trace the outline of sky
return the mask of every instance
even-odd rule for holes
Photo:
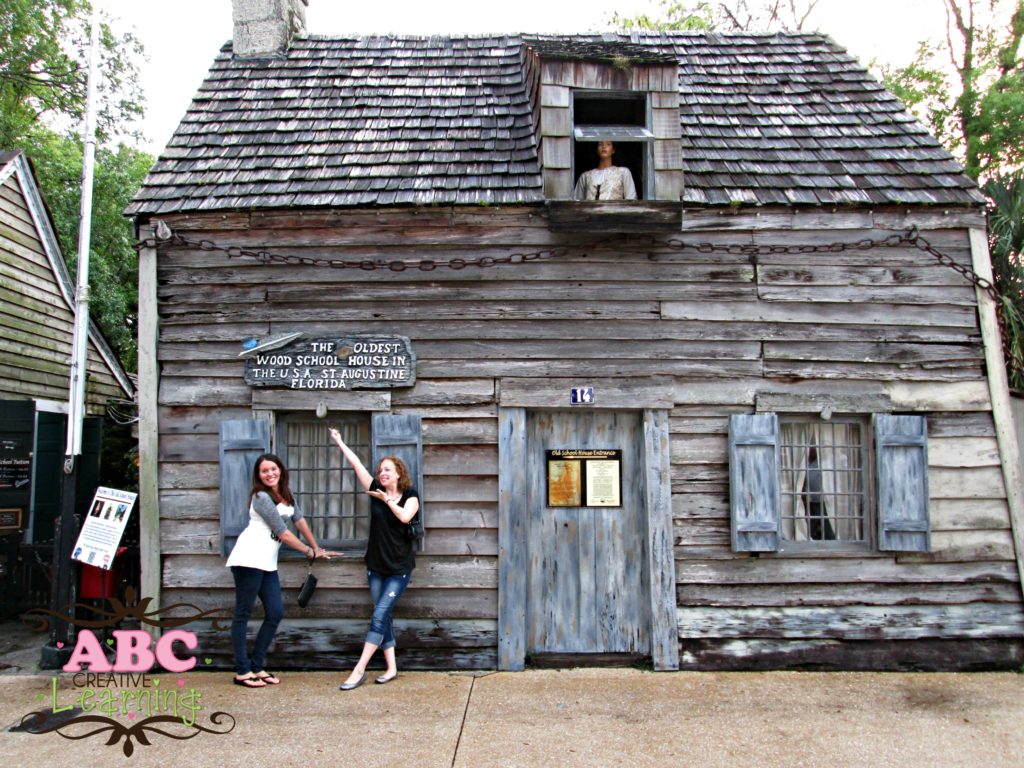
[[[514,32],[561,33],[612,30],[611,16],[616,12],[626,17],[643,13],[657,16],[661,5],[657,0],[516,0],[512,2],[428,0],[377,0],[371,3],[348,0],[309,0],[306,16],[309,35],[400,33],[420,35]],[[115,29],[134,31],[146,47],[147,59],[140,67],[147,114],[141,126],[145,150],[157,156],[169,140],[222,45],[232,37],[231,0],[93,0],[115,20]],[[825,32],[861,61],[901,65],[910,62],[919,41],[944,35],[945,17],[942,0],[820,0],[805,29]]]

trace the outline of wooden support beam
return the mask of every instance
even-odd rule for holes
[[[677,640],[678,627],[676,609],[670,456],[669,411],[658,409],[644,410],[644,457],[647,534],[647,564],[650,588],[649,602],[652,663],[656,671],[674,671],[679,669],[679,644]]]
[[[137,390],[139,421],[139,489],[140,598],[149,598],[151,611],[160,611],[161,571],[160,512],[158,474],[158,413],[159,367],[157,349],[159,336],[157,262],[157,249],[146,247],[139,250],[138,327],[138,379]],[[158,637],[159,629],[146,627],[151,634]],[[144,237],[152,236],[153,229],[147,227]]]
[[[997,309],[993,300],[984,290],[977,288],[978,309],[984,347],[993,417],[1001,460],[1001,465],[1009,509],[1018,575],[1024,593],[1024,472],[1022,472],[1020,447],[1017,441],[1011,405],[1000,331],[996,315]],[[970,228],[970,238],[973,270],[980,277],[992,283],[993,277],[986,230],[979,228]]]
[[[525,668],[527,581],[528,562],[527,558],[526,503],[528,479],[526,475],[527,456],[526,443],[526,409],[519,407],[499,409],[499,532],[498,645],[498,670],[520,671]]]

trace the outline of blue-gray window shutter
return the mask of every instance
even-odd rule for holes
[[[395,455],[405,463],[413,483],[420,496],[420,518],[426,530],[426,517],[424,509],[423,468],[423,451],[421,421],[420,415],[406,414],[398,415],[378,412],[373,414],[371,426],[372,438],[372,465],[368,468],[375,476],[377,465],[384,456]],[[425,536],[419,547],[425,545]]]
[[[781,532],[780,450],[778,417],[774,413],[734,415],[730,417],[729,432],[729,470],[731,526],[733,550],[739,552],[769,552],[778,550]]]
[[[227,557],[241,532],[247,526],[249,518],[249,497],[252,486],[252,474],[255,461],[260,455],[270,450],[270,422],[266,420],[227,420],[220,423],[220,509],[222,554]]]
[[[930,531],[927,445],[927,424],[924,416],[875,414],[873,420],[876,454],[879,519],[879,549],[885,551],[926,552],[930,550]]]

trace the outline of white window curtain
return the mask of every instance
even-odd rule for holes
[[[351,467],[342,464],[340,452],[330,439],[328,430],[330,425],[322,421],[295,420],[286,422],[281,453],[289,472],[290,485],[318,541],[341,542],[364,539],[368,536],[368,500]],[[364,423],[341,421],[336,424],[345,442],[369,461],[368,428]]]
[[[831,423],[794,422],[782,424],[782,492],[783,506],[782,539],[793,541],[863,541],[863,475],[861,441],[862,430],[857,423]]]

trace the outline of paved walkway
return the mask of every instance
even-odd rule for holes
[[[179,723],[159,725],[167,734],[196,736],[186,741],[148,731],[149,747],[137,742],[130,760],[123,756],[124,738],[107,747],[110,729],[75,742],[54,733],[9,732],[26,714],[38,708],[53,709],[53,677],[48,675],[0,675],[0,720],[4,725],[1,750],[9,766],[66,766],[71,756],[77,765],[192,766],[409,766],[417,768],[548,766],[755,766],[759,768],[807,766],[983,766],[1020,768],[1024,763],[1024,677],[1014,674],[656,673],[629,670],[544,671],[484,674],[409,672],[387,686],[370,684],[351,692],[337,691],[338,673],[292,673],[279,686],[250,691],[231,685],[229,674],[207,672],[184,675],[182,691],[193,689],[201,696],[197,724],[227,734],[196,732]],[[56,694],[57,709],[73,702],[80,691],[62,674]],[[150,676],[150,690],[174,691],[178,684],[174,676]],[[96,724],[71,724],[63,732],[76,736],[99,728]],[[129,728],[134,721],[118,713],[111,718]],[[213,726],[215,711],[230,714]],[[141,690],[130,682],[123,689]]]
[[[753,767],[980,766],[1024,767],[1024,675],[1009,673],[947,674],[843,673],[657,673],[628,669],[537,670],[518,673],[404,672],[386,687],[370,683],[349,693],[337,690],[342,674],[321,672],[282,674],[282,685],[253,690],[232,686],[230,673],[218,672],[152,675],[144,679],[86,680],[31,669],[38,648],[20,656],[0,651],[0,662],[11,664],[0,677],[0,751],[8,766],[120,765],[150,767],[316,766],[445,768],[618,766]],[[107,695],[119,707],[121,693],[172,692],[183,701],[191,689],[198,698],[197,723],[211,732],[186,728],[177,716],[132,738],[133,754],[125,758],[123,733],[107,746],[113,728],[102,723],[72,723],[61,729],[66,736],[94,735],[72,741],[56,733],[11,732],[29,712],[41,708],[50,712],[80,700],[93,707]],[[109,715],[123,729],[142,726],[145,718],[162,713],[158,702],[151,712]]]

